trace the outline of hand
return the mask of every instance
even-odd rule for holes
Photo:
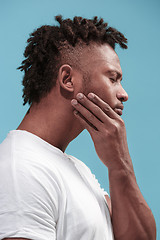
[[[71,103],[75,110],[74,113],[84,127],[89,132],[94,143],[95,149],[101,161],[107,166],[109,170],[114,169],[126,169],[126,167],[130,169],[132,168],[132,163],[130,158],[126,136],[126,131],[124,122],[120,116],[105,102],[96,95],[90,92],[86,98],[82,93],[78,93],[76,97],[78,99],[72,99]]]

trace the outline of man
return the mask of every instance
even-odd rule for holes
[[[144,199],[137,184],[127,144],[125,125],[121,117],[123,108],[123,102],[128,101],[128,96],[121,84],[122,72],[118,56],[114,50],[116,42],[123,48],[127,48],[127,39],[117,30],[107,26],[102,19],[84,19],[76,16],[73,20],[67,19],[63,20],[61,16],[55,17],[61,26],[43,26],[31,34],[24,54],[25,58],[20,69],[24,70],[23,89],[24,104],[29,103],[30,108],[18,128],[10,132],[7,137],[0,146],[0,186],[1,194],[0,201],[1,205],[0,212],[0,239],[22,239],[45,240],[53,239],[62,240],[100,240],[104,239],[109,240],[113,239],[120,240],[152,240],[156,239],[156,228],[154,218],[150,209]],[[91,135],[98,157],[108,169],[110,189],[110,198],[102,189],[86,165],[79,160],[65,153],[65,149],[71,141],[81,133],[86,128]]]

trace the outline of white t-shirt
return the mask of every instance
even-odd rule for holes
[[[18,237],[36,240],[112,240],[113,236],[112,227],[108,208],[104,197],[105,191],[101,189],[99,184],[95,177],[87,166],[81,161],[72,156],[68,155],[35,135],[26,131],[20,130],[11,130],[8,134],[6,138],[0,145],[0,239],[7,238],[14,238]]]

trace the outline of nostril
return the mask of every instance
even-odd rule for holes
[[[124,95],[121,99],[121,101],[125,102],[126,101],[128,100],[128,95]]]
[[[123,92],[119,93],[121,92],[117,93],[117,98],[122,102],[124,102],[128,100],[128,95],[124,90]]]

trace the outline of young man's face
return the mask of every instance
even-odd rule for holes
[[[93,92],[106,102],[120,115],[122,114],[122,107],[123,109],[122,102],[123,102],[128,100],[128,96],[126,92],[123,88],[121,84],[122,74],[122,72],[118,56],[115,52],[109,45],[105,44],[100,46],[95,47],[95,50],[90,54],[93,56],[86,55],[85,58],[84,63],[90,76],[85,85],[87,86],[84,92],[85,93]]]

